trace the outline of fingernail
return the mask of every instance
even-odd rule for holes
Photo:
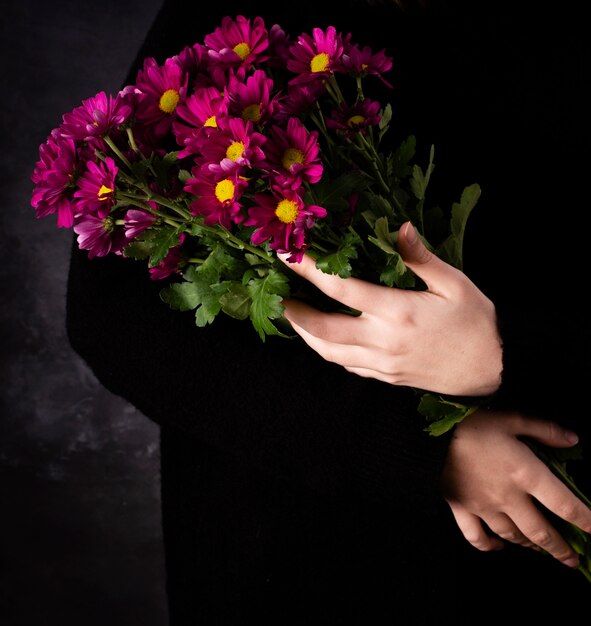
[[[410,245],[414,245],[416,242],[418,238],[417,232],[414,226],[409,222],[406,228],[406,237],[407,241]]]
[[[579,559],[577,556],[573,556],[561,562],[565,565],[569,567],[574,568],[578,567],[579,563]]]
[[[574,445],[574,444],[578,443],[579,439],[578,435],[574,432],[569,430],[565,430],[564,435],[566,440],[570,443]]]

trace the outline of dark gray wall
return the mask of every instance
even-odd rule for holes
[[[166,622],[159,503],[158,429],[130,405],[104,391],[68,344],[64,327],[65,288],[72,232],[56,228],[54,217],[37,220],[30,206],[31,173],[38,156],[38,147],[61,119],[61,115],[99,91],[115,92],[120,86],[137,49],[161,2],[157,0],[48,1],[24,0],[3,4],[1,24],[2,93],[0,102],[2,112],[0,238],[0,623],[4,626],[70,625],[163,626]]]

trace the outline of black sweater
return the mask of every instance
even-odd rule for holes
[[[566,584],[585,592],[581,575],[530,551],[509,549],[500,555],[481,555],[463,541],[438,490],[438,478],[449,438],[427,436],[414,392],[350,374],[340,367],[324,361],[300,341],[271,337],[263,344],[249,324],[221,316],[205,329],[196,328],[192,314],[172,311],[157,296],[163,284],[150,280],[144,263],[114,257],[89,260],[74,244],[68,285],[67,322],[70,341],[107,389],[125,398],[162,427],[163,513],[172,624],[356,624],[423,623],[444,616],[475,624],[467,616],[493,593],[501,616],[508,610],[505,598],[520,597],[516,582],[523,576],[563,596]],[[580,412],[589,365],[589,326],[581,296],[585,284],[584,211],[589,128],[584,86],[589,82],[590,54],[580,16],[542,16],[533,21],[518,15],[479,14],[451,2],[425,14],[403,13],[393,7],[344,1],[337,10],[306,1],[265,10],[262,3],[220,2],[211,13],[194,4],[166,1],[129,74],[132,83],[141,59],[153,55],[160,62],[213,31],[224,15],[264,16],[267,27],[278,21],[292,35],[330,24],[376,50],[386,47],[394,57],[392,104],[401,138],[413,132],[424,155],[435,143],[434,201],[451,205],[466,184],[478,181],[484,191],[466,232],[465,270],[496,304],[504,347],[503,385],[490,404],[563,421],[588,438],[589,420]],[[521,601],[520,607],[534,616],[532,605]]]

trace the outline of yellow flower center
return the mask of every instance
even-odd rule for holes
[[[108,197],[107,196],[113,192],[113,189],[108,187],[104,185],[102,185],[99,190],[97,195],[99,201],[104,201],[108,199]]]
[[[215,189],[215,195],[220,203],[224,203],[233,199],[234,198],[235,188],[234,183],[230,179],[226,179],[217,183]]]
[[[362,71],[366,71],[368,67],[368,64],[364,63],[362,63],[361,67]]]
[[[358,115],[352,115],[347,121],[347,125],[349,128],[353,128],[358,126],[362,124],[365,120],[364,116]]]
[[[304,162],[304,157],[303,153],[299,150],[295,148],[288,148],[284,153],[282,159],[282,166],[288,171],[292,164],[296,163],[300,163],[300,164]]]
[[[324,72],[328,70],[329,62],[330,60],[328,54],[324,53],[320,53],[312,58],[310,62],[310,68],[313,73],[320,72]]]
[[[244,42],[237,44],[233,49],[233,51],[243,60],[251,53],[251,49],[249,45],[245,42]]]
[[[245,149],[245,146],[243,142],[238,141],[233,143],[226,149],[226,157],[234,161],[241,157]]]
[[[275,214],[280,221],[286,224],[293,223],[296,219],[299,212],[298,205],[294,202],[290,200],[282,199],[278,204],[275,210]]]
[[[261,108],[260,104],[253,104],[244,108],[242,112],[242,116],[241,116],[244,121],[249,121],[256,122],[260,121],[261,117]]]
[[[204,123],[204,127],[209,127],[216,128],[218,127],[217,122],[216,116],[214,115],[215,116],[210,116]]]
[[[165,113],[170,114],[174,112],[177,106],[180,99],[180,95],[175,89],[169,89],[164,92],[160,98],[159,103],[159,109]]]

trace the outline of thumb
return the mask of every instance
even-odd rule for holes
[[[425,282],[430,291],[437,292],[446,292],[457,280],[461,280],[464,275],[458,270],[438,257],[427,248],[421,239],[412,223],[408,221],[402,225],[399,231],[397,242],[397,248],[406,266],[410,269]]]
[[[435,255],[428,250],[418,235],[417,231],[411,222],[407,221],[400,229],[397,242],[397,248],[406,265],[421,265],[429,262]]]
[[[552,421],[540,420],[528,420],[525,427],[520,429],[519,435],[524,436],[528,436],[547,446],[558,448],[567,448],[575,446],[579,440],[578,434]]]

